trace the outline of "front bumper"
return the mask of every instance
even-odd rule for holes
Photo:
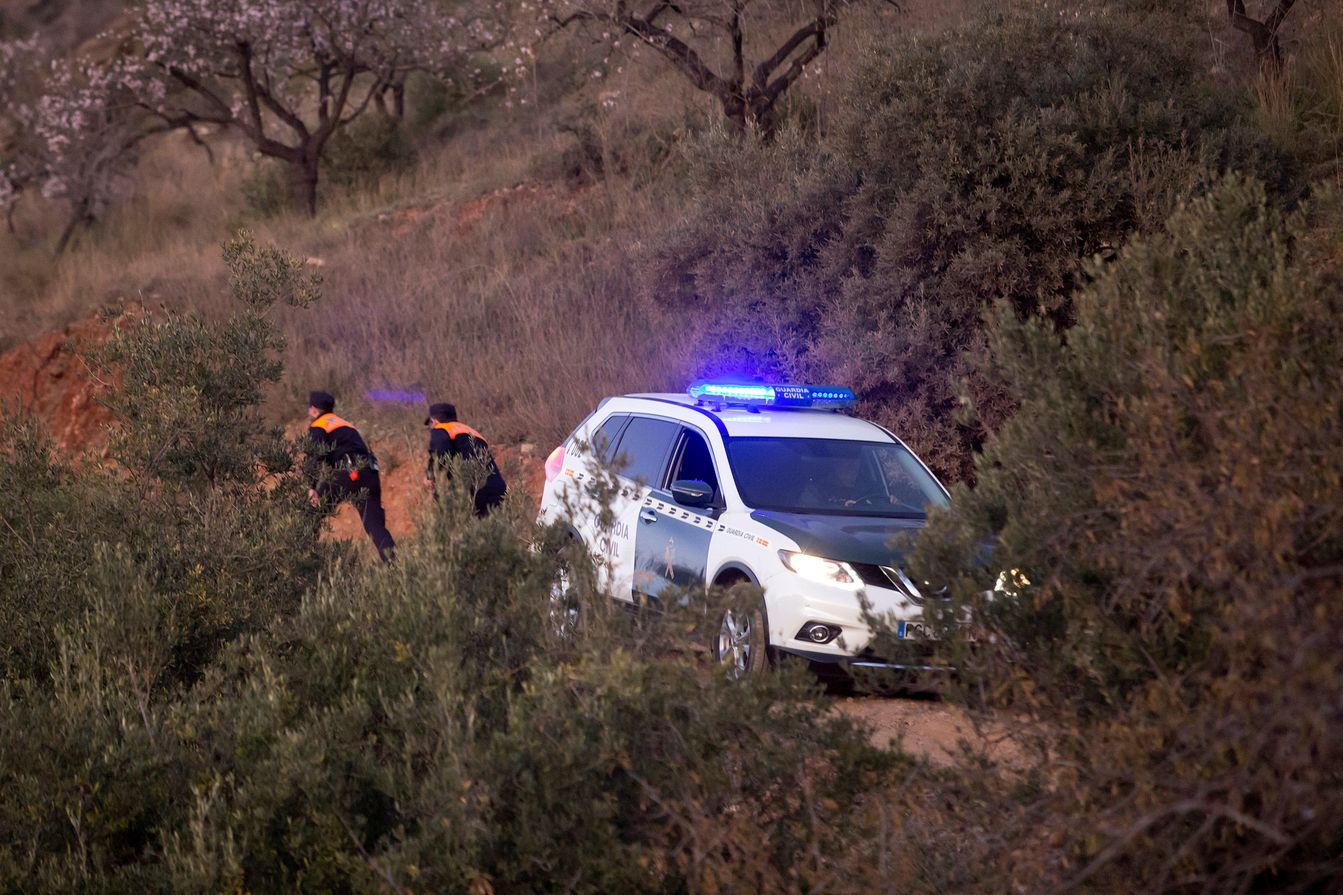
[[[820,662],[870,661],[863,656],[871,644],[872,632],[864,618],[861,600],[865,596],[874,615],[898,621],[919,621],[922,617],[922,609],[898,591],[868,586],[858,590],[808,581],[792,573],[784,573],[773,577],[764,584],[771,647]],[[840,634],[826,644],[800,639],[796,636],[807,623],[818,623],[839,629]]]
[[[890,661],[869,655],[849,656],[818,652],[791,646],[779,646],[781,651],[817,664],[842,666],[845,670],[860,671],[893,671],[937,674],[952,673],[955,669],[946,665],[921,663],[917,661]]]

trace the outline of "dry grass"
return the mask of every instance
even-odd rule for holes
[[[1261,71],[1250,57],[1242,53],[1241,66],[1253,104],[1255,123],[1268,137],[1284,147],[1301,153],[1305,158],[1323,161],[1317,174],[1343,183],[1343,170],[1338,161],[1343,155],[1343,0],[1329,0],[1315,7],[1302,9],[1288,18],[1282,33],[1286,63],[1280,72]]]
[[[632,279],[617,259],[639,223],[652,213],[651,201],[625,190],[598,186],[576,195],[564,189],[516,189],[473,204],[445,203],[423,212],[404,212],[354,225],[321,255],[330,282],[320,310],[293,314],[287,324],[293,344],[287,370],[297,392],[323,382],[338,394],[352,395],[374,387],[418,392],[456,402],[467,419],[486,420],[492,438],[558,437],[607,393],[668,385],[677,342],[631,297]]]
[[[290,400],[319,385],[336,391],[350,413],[387,429],[418,416],[419,408],[380,407],[361,398],[371,388],[411,389],[453,400],[494,439],[557,439],[608,393],[679,383],[668,372],[678,342],[637,304],[624,258],[642,231],[675,209],[676,192],[649,188],[650,171],[626,171],[585,183],[536,180],[573,142],[573,137],[507,112],[490,128],[471,130],[426,153],[414,167],[349,194],[332,190],[317,219],[286,215],[262,220],[248,219],[237,191],[251,161],[223,144],[213,167],[198,150],[167,142],[141,165],[138,195],[53,263],[46,244],[3,243],[5,340],[10,343],[69,322],[96,307],[128,299],[212,313],[223,306],[218,242],[243,222],[264,238],[320,263],[327,284],[325,299],[315,311],[287,313],[283,321],[291,345],[285,389],[274,409],[277,419],[288,414]],[[20,233],[42,232],[53,210],[29,207],[19,221]]]
[[[1252,94],[1254,101],[1255,122],[1260,130],[1281,146],[1290,147],[1299,136],[1300,118],[1297,102],[1299,87],[1293,70],[1288,68],[1281,72],[1261,71],[1252,84]]]
[[[674,179],[687,131],[721,127],[716,106],[646,50],[612,62],[596,80],[586,67],[546,68],[509,105],[498,95],[432,124],[417,164],[352,191],[327,189],[318,218],[248,216],[239,188],[256,164],[236,141],[215,138],[216,163],[178,137],[165,139],[140,163],[129,199],[55,262],[49,248],[58,211],[28,201],[19,220],[20,240],[0,234],[0,309],[6,316],[0,347],[67,323],[101,305],[127,299],[212,312],[220,306],[222,271],[217,246],[237,225],[322,264],[327,293],[319,309],[284,316],[290,343],[286,380],[272,410],[280,419],[309,387],[328,387],[351,413],[389,431],[401,431],[419,408],[381,407],[359,397],[372,388],[396,388],[452,401],[494,439],[552,441],[564,435],[604,394],[681,386],[693,362],[680,325],[638,302],[630,259],[643,239],[683,213],[686,200]],[[856,11],[835,32],[830,48],[798,86],[794,100],[822,127],[824,106],[855,71],[858,48],[884,34],[927,31],[966,19],[977,0],[929,1]],[[576,172],[575,125],[588,134],[604,164]],[[579,35],[566,35],[560,53],[575,60],[594,51]],[[765,44],[789,28],[782,22],[761,33]]]
[[[1343,155],[1343,1],[1324,4],[1332,10],[1319,10],[1313,18],[1312,27],[1304,34],[1296,64],[1296,70],[1302,85],[1303,119],[1320,130],[1328,145],[1328,152],[1336,158]],[[1343,179],[1343,170],[1338,174]]]
[[[132,299],[150,304],[192,305],[198,292],[218,281],[222,271],[217,245],[241,218],[242,206],[237,187],[247,162],[235,144],[220,140],[215,147],[216,163],[212,165],[202,151],[174,135],[157,142],[140,162],[134,182],[126,185],[127,201],[111,209],[95,230],[82,232],[69,252],[58,258],[52,255],[54,239],[64,221],[65,208],[31,200],[21,203],[16,220],[17,235],[0,237],[0,305],[6,321],[0,335],[0,347],[65,324],[99,306]]]

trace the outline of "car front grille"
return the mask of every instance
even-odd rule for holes
[[[946,585],[931,592],[929,588],[916,588],[908,577],[897,568],[892,566],[881,566],[874,564],[850,562],[849,564],[858,574],[865,585],[889,589],[893,589],[906,596],[912,601],[921,606],[930,595],[935,599],[944,600],[949,597],[949,590]]]
[[[881,566],[874,564],[850,562],[849,564],[858,574],[863,583],[867,585],[889,589],[894,588],[903,591],[903,587],[901,587],[889,577]]]

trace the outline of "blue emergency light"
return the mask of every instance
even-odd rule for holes
[[[727,406],[839,410],[852,408],[857,401],[853,392],[849,387],[787,384],[751,384],[699,381],[689,386],[688,394],[700,404]]]

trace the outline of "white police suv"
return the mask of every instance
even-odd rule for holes
[[[548,459],[539,522],[563,522],[599,561],[599,584],[614,598],[635,603],[654,602],[668,588],[752,582],[763,590],[765,604],[751,613],[725,611],[718,622],[712,653],[734,677],[764,668],[768,651],[789,652],[816,662],[896,668],[868,651],[871,632],[862,619],[861,593],[876,613],[895,617],[899,638],[923,638],[921,615],[925,597],[903,571],[895,536],[924,526],[928,507],[946,504],[948,492],[905,444],[880,426],[841,413],[854,405],[854,393],[843,387],[698,382],[684,394],[644,394],[607,398]],[[597,483],[612,480],[619,486],[605,523],[595,495]]]

